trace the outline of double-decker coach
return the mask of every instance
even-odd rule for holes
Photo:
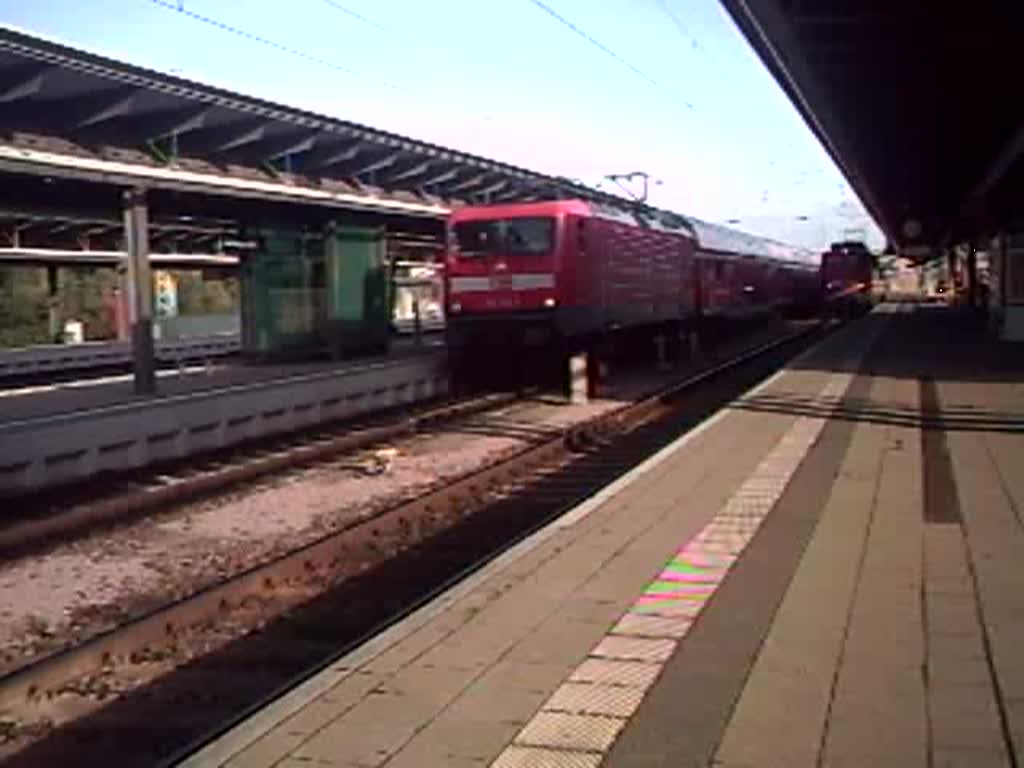
[[[756,236],[695,218],[689,218],[697,236],[696,269],[700,314],[705,319],[727,321],[762,315],[767,312],[790,313],[807,313],[815,309],[818,292],[818,260],[813,252]]]

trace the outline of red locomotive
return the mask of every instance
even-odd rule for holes
[[[696,246],[693,231],[680,216],[673,221],[658,220],[577,200],[462,208],[450,217],[446,279],[448,337],[451,348],[560,345],[569,350],[586,345],[596,335],[615,329],[637,326],[678,324],[693,316],[698,300],[691,277]]]
[[[829,250],[821,254],[820,279],[820,290],[827,310],[846,314],[866,311],[871,307],[874,264],[872,255],[863,242],[835,242]]]
[[[812,304],[817,292],[817,262],[810,254],[721,227],[641,206],[614,207],[589,201],[567,200],[469,207],[454,212],[449,219],[446,276],[447,319],[449,352],[456,361],[469,352],[475,362],[496,360],[509,348],[548,348],[563,354],[586,348],[616,332],[641,330],[677,338],[680,332],[695,327],[702,318],[747,316],[767,310],[787,310]]]

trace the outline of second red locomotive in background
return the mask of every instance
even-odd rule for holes
[[[834,243],[829,250],[821,254],[820,287],[823,301],[828,309],[842,314],[856,314],[866,311],[871,307],[874,269],[874,260],[870,252],[863,243],[854,241]]]

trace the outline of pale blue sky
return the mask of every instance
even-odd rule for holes
[[[651,192],[651,203],[717,221],[741,219],[740,228],[816,247],[870,221],[828,157],[716,0],[544,0],[549,7],[658,83],[653,84],[579,36],[529,0],[181,0],[185,10],[269,39],[327,63],[316,63],[222,30],[177,11],[178,0],[0,0],[0,21],[131,62],[281,102],[364,123],[539,170],[595,183],[605,174],[644,170],[663,182]]]

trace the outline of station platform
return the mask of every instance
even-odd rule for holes
[[[885,304],[837,333],[613,484],[433,601],[269,705],[183,763],[191,768],[492,766],[496,768],[701,766],[748,767],[881,766],[952,768],[1020,765],[1024,754],[1024,467],[1024,356],[1020,347],[984,340],[954,309]]]
[[[136,396],[131,375],[65,383],[20,390],[0,390],[0,498],[15,497],[91,481],[106,472],[121,473],[204,455],[251,441],[270,438],[437,398],[449,391],[442,339],[424,337],[421,344],[401,339],[388,354],[337,361],[283,364],[243,364],[161,373],[155,395]],[[12,507],[0,504],[2,512]]]
[[[79,380],[0,389],[0,424],[10,422],[115,406],[138,401],[182,396],[226,388],[361,368],[386,360],[436,351],[443,347],[443,336],[439,334],[425,334],[420,345],[410,338],[396,338],[389,356],[366,356],[337,361],[328,361],[247,363],[238,361],[214,361],[209,365],[194,365],[157,370],[157,395],[141,398],[134,393],[132,374],[123,374],[91,378],[86,375]]]

